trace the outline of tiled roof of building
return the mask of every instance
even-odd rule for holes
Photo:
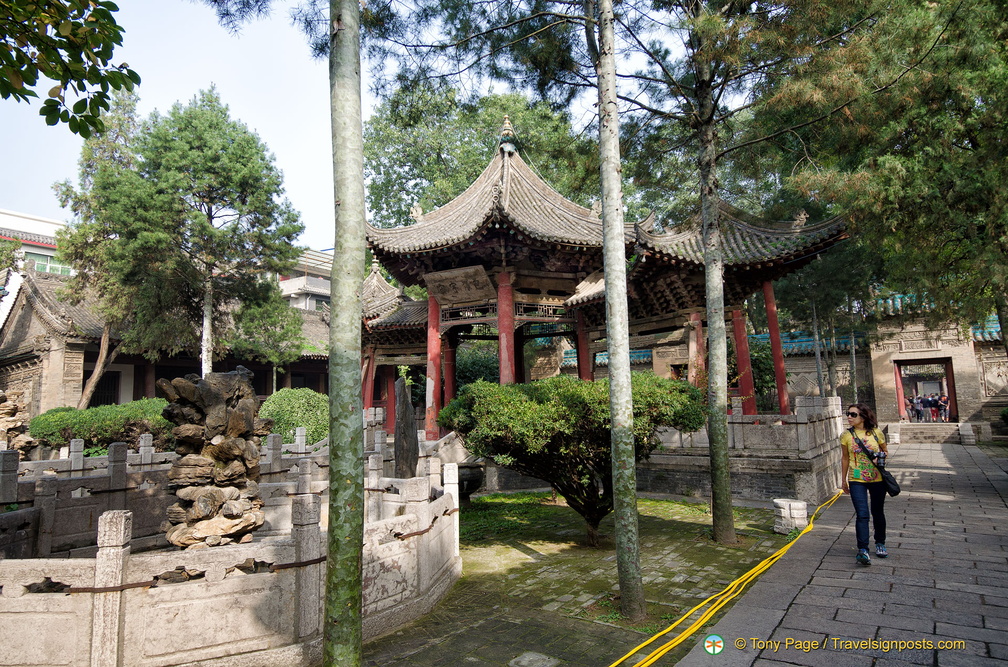
[[[401,304],[409,300],[400,290],[392,286],[385,278],[377,261],[373,261],[370,272],[364,281],[361,294],[364,320],[371,320],[388,314],[394,310]]]
[[[781,339],[782,349],[785,356],[798,355],[809,355],[815,353],[815,343],[813,334],[801,331],[781,332]],[[851,342],[849,335],[837,337],[835,353],[850,352]],[[749,340],[769,345],[770,339],[768,334],[754,334],[748,336]],[[835,350],[828,338],[820,338],[820,351]],[[865,339],[863,334],[855,334],[855,349],[864,349]]]
[[[368,321],[365,326],[372,331],[385,329],[406,328],[421,328],[426,326],[428,303],[419,301],[408,301],[403,303],[396,309],[386,315]]]
[[[0,237],[20,240],[26,242],[38,245],[46,246],[56,248],[56,241],[55,237],[16,230],[4,228],[0,228]]]
[[[38,317],[51,332],[62,336],[98,339],[102,336],[104,321],[96,312],[96,305],[91,298],[87,297],[79,304],[72,304],[62,298],[60,292],[67,284],[69,277],[48,273],[35,272],[30,260],[24,274],[24,283],[22,288]]]
[[[464,192],[444,206],[418,216],[416,224],[390,229],[368,227],[367,236],[370,245],[384,253],[416,253],[462,245],[480,234],[488,226],[506,219],[517,232],[541,243],[600,248],[602,243],[602,223],[597,212],[569,201],[540,178],[522,159],[511,144],[503,143],[491,163]]]
[[[992,313],[982,324],[976,324],[971,327],[973,340],[976,342],[1001,342],[1003,339],[1003,333],[996,313]]]
[[[806,215],[802,214],[793,221],[767,222],[748,214],[725,202],[721,202],[722,239],[726,266],[747,265],[786,260],[811,252],[818,252],[824,243],[835,242],[844,236],[845,221],[837,216],[813,225],[805,224]],[[704,264],[702,229],[699,219],[686,222],[681,229],[658,233],[642,224],[637,226],[637,242],[644,250],[663,255],[675,261],[684,261],[700,265]]]

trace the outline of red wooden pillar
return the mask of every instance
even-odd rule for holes
[[[739,375],[739,387],[743,400],[743,415],[757,415],[754,380],[752,370],[745,315],[741,309],[735,309],[733,313],[733,328],[735,348]]]
[[[688,344],[688,369],[687,378],[689,383],[697,386],[700,374],[705,370],[706,356],[705,340],[703,331],[702,316],[700,312],[690,313],[690,330]]]
[[[773,287],[769,280],[763,283],[763,289],[765,304],[768,320],[769,337],[771,345],[779,407],[779,414],[784,415],[790,414],[790,408],[783,351],[781,342],[777,311]]]
[[[445,332],[445,342],[443,350],[444,396],[444,404],[446,404],[455,398],[457,388],[456,367],[456,359],[457,339],[449,332]]]
[[[582,312],[579,309],[576,314],[576,345],[577,365],[578,375],[579,379],[587,381],[594,379],[589,345],[584,317]]]
[[[375,349],[372,347],[365,350],[364,369],[363,396],[363,409],[374,408],[374,395],[376,368],[375,366],[376,358]]]
[[[515,367],[515,344],[513,292],[511,282],[511,274],[503,270],[497,277],[498,287],[497,309],[498,321],[500,373],[500,385],[513,384],[516,378]]]
[[[894,363],[895,383],[896,391],[897,409],[898,415],[901,420],[908,417],[905,408],[904,390],[902,380],[901,369],[899,363]]]
[[[396,409],[395,384],[397,379],[397,369],[395,365],[385,366],[386,404],[385,403],[386,410],[385,431],[389,434],[394,434]]]
[[[426,436],[429,441],[437,440],[439,436],[439,428],[437,424],[437,417],[441,407],[442,386],[441,373],[442,352],[441,347],[440,324],[440,307],[437,301],[433,296],[428,296],[427,352],[426,406],[425,419],[425,426]]]

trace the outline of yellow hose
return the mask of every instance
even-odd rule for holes
[[[695,621],[672,640],[654,650],[633,667],[648,667],[685,640],[726,604],[740,594],[744,588],[783,556],[794,543],[813,528],[815,518],[825,509],[834,503],[842,494],[839,490],[833,497],[818,507],[807,525],[797,537],[733,582],[721,592],[711,596],[687,612],[670,626],[637,646],[609,666],[616,667],[643,648],[674,629],[693,614],[713,600],[713,605]]]

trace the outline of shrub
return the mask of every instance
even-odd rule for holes
[[[589,544],[598,544],[598,524],[613,508],[612,468],[610,442],[609,384],[606,380],[587,382],[568,376],[559,376],[527,384],[501,386],[482,381],[470,384],[439,414],[439,424],[461,433],[469,450],[477,456],[492,457],[497,463],[548,482],[587,523]],[[694,431],[704,425],[705,413],[700,392],[687,383],[663,379],[649,373],[633,373],[632,378],[634,413],[634,436],[636,460],[646,457],[658,444],[656,429],[667,426]]]
[[[1008,425],[1008,407],[1007,407],[1003,409],[1002,409],[1000,413],[1001,418],[1004,423]]]
[[[274,419],[274,431],[284,437],[284,442],[289,443],[294,441],[295,427],[306,427],[307,442],[314,443],[329,437],[328,396],[306,388],[283,388],[272,394],[263,404],[259,413],[260,417]]]
[[[163,398],[143,399],[120,405],[106,405],[80,410],[65,407],[55,408],[33,418],[29,424],[29,431],[32,437],[41,443],[54,447],[61,447],[69,444],[70,439],[79,438],[85,440],[85,448],[93,455],[99,454],[113,442],[125,442],[135,445],[142,433],[152,433],[156,447],[161,450],[173,447],[175,442],[171,432],[173,425],[162,417],[161,412],[168,403]]]

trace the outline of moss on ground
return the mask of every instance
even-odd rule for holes
[[[664,500],[638,500],[642,572],[650,617],[643,623],[631,624],[620,615],[612,515],[601,523],[602,547],[587,548],[585,522],[559,498],[547,493],[490,494],[473,499],[472,506],[461,513],[461,544],[465,589],[479,588],[488,600],[502,598],[540,614],[556,614],[640,631],[642,639],[661,631],[707,597],[714,595],[787,543],[787,537],[773,533],[773,512],[769,509],[735,508],[735,523],[739,541],[736,545],[718,545],[711,540],[709,508],[704,504]],[[728,610],[728,606],[698,631],[698,636]],[[696,641],[686,641],[681,646],[683,656]],[[671,639],[691,619],[661,641]]]

